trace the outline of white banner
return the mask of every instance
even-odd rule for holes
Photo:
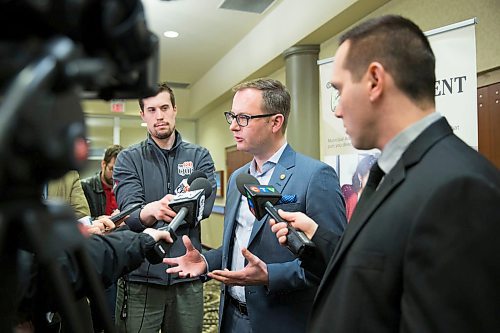
[[[477,121],[477,88],[476,65],[475,18],[427,32],[428,37],[436,58],[436,83],[435,87],[436,105],[436,111],[445,116],[456,134],[469,145],[476,149],[478,144]],[[362,182],[366,176],[366,167],[373,163],[373,159],[370,155],[378,156],[378,150],[362,151],[355,149],[346,133],[341,119],[336,118],[331,110],[331,99],[335,96],[336,90],[328,85],[332,72],[333,58],[318,61],[320,73],[320,106],[321,110],[320,123],[320,150],[321,160],[333,166],[337,171],[344,196],[346,200],[348,217],[350,217],[350,202],[356,203],[356,189],[359,196],[358,180]]]
[[[455,134],[472,147],[477,150],[478,142],[477,109],[477,80],[476,57],[475,26],[473,19],[471,24],[458,28],[445,29],[446,27],[427,32],[430,43],[436,58],[436,82],[435,89],[436,111],[445,116],[453,129]]]

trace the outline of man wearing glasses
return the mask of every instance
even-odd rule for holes
[[[181,276],[195,276],[207,273],[209,277],[223,282],[219,315],[220,332],[306,332],[306,325],[317,284],[301,267],[301,262],[288,250],[280,246],[267,224],[268,216],[258,221],[250,212],[246,198],[241,195],[236,186],[236,178],[243,173],[250,173],[262,184],[270,184],[283,194],[297,195],[297,202],[276,206],[288,211],[299,211],[314,216],[318,223],[340,237],[346,224],[345,210],[337,175],[332,167],[296,152],[287,143],[285,134],[290,108],[290,95],[285,86],[278,81],[270,79],[257,79],[232,88],[235,93],[231,112],[224,112],[238,149],[252,154],[254,158],[250,163],[235,171],[230,177],[226,201],[223,244],[220,248],[204,253],[204,258],[192,247],[189,238],[183,238],[187,250],[186,255],[178,258],[168,258],[163,261],[175,267],[168,268],[167,273],[177,273]]]

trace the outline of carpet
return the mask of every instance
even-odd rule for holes
[[[204,308],[203,333],[218,333],[218,312],[219,308],[220,288],[220,282],[214,280],[210,280],[204,284]]]

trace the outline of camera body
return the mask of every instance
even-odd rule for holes
[[[18,300],[27,296],[19,290],[18,249],[31,248],[38,262],[37,271],[46,271],[53,283],[53,295],[70,332],[83,332],[79,314],[73,302],[74,293],[68,280],[67,272],[63,272],[57,261],[58,255],[73,254],[78,260],[78,273],[84,275],[101,313],[106,313],[104,294],[97,275],[83,246],[85,240],[77,227],[76,220],[69,218],[60,223],[55,213],[48,211],[41,201],[42,189],[48,180],[58,178],[70,170],[80,170],[86,162],[88,151],[84,118],[80,100],[85,95],[100,99],[145,97],[153,95],[158,81],[158,38],[148,30],[141,1],[137,0],[13,0],[0,0],[0,128],[0,234],[0,259],[4,273],[1,277],[2,292],[0,332],[12,331]],[[115,332],[111,321],[105,320],[105,331]],[[36,294],[36,285],[29,288]]]
[[[82,96],[109,100],[113,98],[137,98],[153,94],[157,83],[158,67],[158,38],[147,29],[141,0],[110,0],[106,1],[88,0],[79,1],[61,0],[45,1],[20,0],[0,2],[0,24],[2,28],[0,70],[0,157],[4,162],[0,168],[0,188],[15,188],[25,185],[40,191],[40,186],[48,180],[58,178],[71,169],[80,170],[88,158],[83,111],[79,102]],[[33,23],[35,29],[25,24],[26,19]]]

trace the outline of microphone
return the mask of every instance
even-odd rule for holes
[[[210,196],[212,189],[210,182],[204,178],[197,178],[190,184],[190,191],[176,195],[169,204],[169,207],[177,213],[176,217],[169,223],[168,227],[174,231],[175,231],[180,224],[184,221],[191,227],[195,227],[202,218],[205,203],[205,199]]]
[[[282,196],[272,185],[261,185],[256,178],[246,173],[242,173],[237,177],[236,182],[239,192],[247,198],[250,210],[255,217],[259,220],[263,218],[268,213],[272,218],[278,222],[286,222],[288,231],[286,246],[293,254],[299,258],[303,258],[312,254],[315,247],[315,245],[303,232],[296,229],[292,226],[279,215],[277,210],[274,206],[274,204],[297,202],[297,195],[292,195]]]
[[[187,179],[187,184],[190,185],[191,185],[193,181],[199,178],[202,178],[207,179],[207,177],[205,173],[201,171],[197,170],[196,170],[192,172]],[[209,196],[208,194],[207,197]]]
[[[190,186],[190,191],[176,195],[169,204],[169,207],[177,213],[177,214],[167,226],[159,228],[158,230],[165,230],[169,232],[174,242],[177,240],[176,230],[177,230],[179,226],[185,223],[189,225],[189,227],[194,227],[202,220],[205,203],[205,198],[211,196],[212,188],[210,182],[205,178],[200,177],[193,180]],[[153,250],[147,254],[148,261],[152,264],[156,264],[160,263],[167,253],[169,248],[172,245],[160,239],[154,246]]]

